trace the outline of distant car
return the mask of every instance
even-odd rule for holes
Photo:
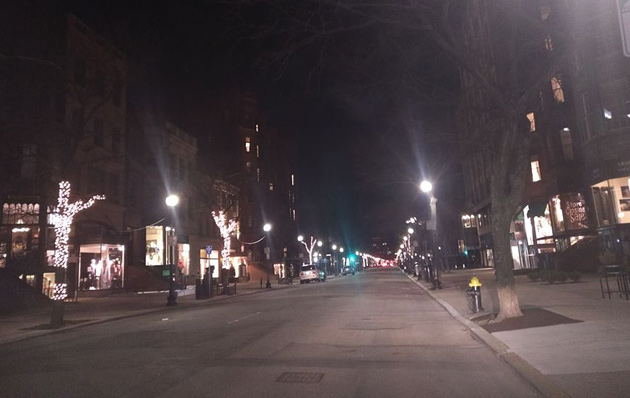
[[[320,277],[320,273],[314,265],[302,265],[299,275],[301,284],[308,283],[311,281],[321,281]]]
[[[342,275],[347,275],[352,274],[350,275],[355,275],[355,272],[354,267],[349,266],[345,266],[342,270]]]

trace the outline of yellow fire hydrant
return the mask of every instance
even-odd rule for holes
[[[467,293],[471,299],[471,310],[475,313],[483,310],[481,296],[481,291],[480,289],[482,285],[479,278],[474,274],[469,283],[469,288],[467,291]]]

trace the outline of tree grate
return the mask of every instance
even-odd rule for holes
[[[285,372],[276,380],[277,382],[288,383],[318,384],[322,379],[325,373],[317,373],[295,372]]]

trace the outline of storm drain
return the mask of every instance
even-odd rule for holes
[[[276,380],[277,382],[288,383],[297,383],[314,384],[319,383],[322,379],[325,373],[317,373],[295,372],[285,372]]]

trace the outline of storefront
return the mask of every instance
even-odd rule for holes
[[[80,291],[91,290],[97,290],[121,288],[124,286],[125,254],[125,249],[124,245],[114,244],[85,244],[80,246],[79,257],[79,273],[78,286]]]

